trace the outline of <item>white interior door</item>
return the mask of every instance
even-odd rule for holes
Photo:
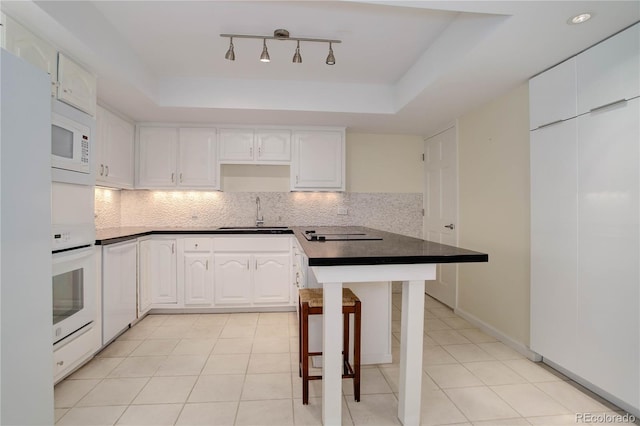
[[[457,205],[458,201],[457,168],[457,133],[455,127],[451,127],[443,132],[425,140],[425,186],[423,227],[424,239],[448,245],[457,245]],[[426,293],[451,307],[455,309],[457,301],[457,264],[442,264],[437,267],[437,279],[433,281],[426,281]]]

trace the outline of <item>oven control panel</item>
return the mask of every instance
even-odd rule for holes
[[[95,244],[95,230],[93,224],[75,224],[73,225],[56,225],[52,226],[52,250],[53,252],[91,245]]]

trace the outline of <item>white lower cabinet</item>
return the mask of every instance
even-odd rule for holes
[[[253,303],[257,304],[263,304],[286,303],[290,302],[290,287],[291,255],[288,253],[276,253],[272,254],[257,254],[253,256],[255,268],[254,273]]]
[[[150,284],[151,305],[168,304],[177,304],[177,299],[176,252],[176,239],[149,239],[148,264],[146,270]]]
[[[210,306],[213,302],[214,268],[213,255],[211,249],[211,242],[210,238],[184,238],[182,242],[183,244],[182,265],[182,274],[184,290],[184,305]]]
[[[150,236],[139,241],[138,317],[152,309],[175,310],[230,308],[280,308],[293,306],[291,236],[253,236],[239,235],[220,237],[219,236],[178,236],[174,239],[163,236]]]
[[[215,294],[214,301],[216,306],[292,306],[291,287],[291,273],[292,269],[291,244],[289,236],[239,236],[214,237],[215,279]]]
[[[217,253],[214,255],[215,263],[215,305],[230,305],[243,306],[250,305],[251,301],[251,281],[252,277],[250,268],[251,256],[247,254],[231,254]]]
[[[134,241],[104,246],[102,254],[102,291],[102,343],[106,344],[132,323],[136,318],[137,254],[137,243]]]

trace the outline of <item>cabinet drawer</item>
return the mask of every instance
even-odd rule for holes
[[[208,252],[212,251],[213,247],[213,242],[211,238],[184,238],[183,241],[184,247],[184,251],[199,252]]]
[[[100,330],[94,325],[90,330],[65,345],[54,351],[53,356],[54,382],[60,379],[65,375],[83,363],[100,348]]]
[[[251,236],[247,237],[240,235],[233,237],[214,237],[214,251],[235,252],[280,252],[284,251],[289,252],[291,244],[290,237],[257,237]]]

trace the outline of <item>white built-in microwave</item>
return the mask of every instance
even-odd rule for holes
[[[90,127],[54,112],[52,113],[51,136],[51,163],[53,168],[88,174],[90,173],[91,167],[91,131]]]

